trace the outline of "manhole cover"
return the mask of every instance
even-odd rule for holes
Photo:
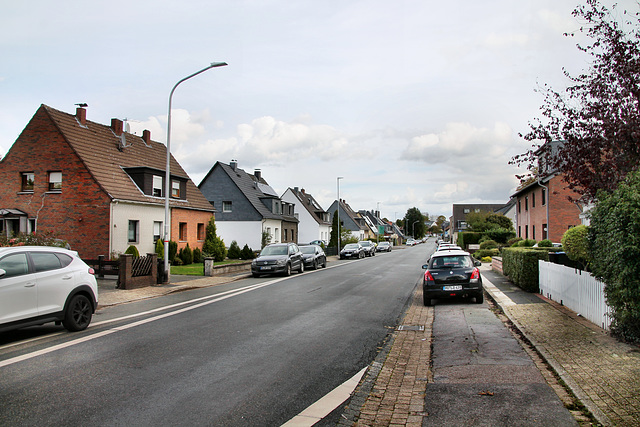
[[[422,325],[401,325],[396,329],[399,331],[424,331],[424,326]]]

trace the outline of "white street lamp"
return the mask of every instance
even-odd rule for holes
[[[201,70],[186,77],[177,82],[172,89],[169,96],[168,117],[166,151],[165,191],[165,221],[164,244],[164,268],[165,274],[164,278],[168,281],[170,269],[169,262],[170,218],[169,202],[171,186],[170,173],[170,160],[171,156],[170,151],[171,121],[172,97],[174,92],[178,85],[187,80],[212,68],[229,65],[225,62],[214,62]]]
[[[337,252],[338,258],[340,255],[340,236],[341,238],[339,212],[341,202],[340,201],[340,188],[339,183],[342,178],[343,180],[343,177],[337,177],[337,193],[338,203],[336,212],[337,216],[337,228],[338,226],[337,235]]]

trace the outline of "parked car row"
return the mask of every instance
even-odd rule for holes
[[[376,252],[391,252],[393,246],[388,242],[381,242],[377,244],[371,241],[366,240],[355,243],[346,244],[339,253],[340,259],[351,259],[362,258],[370,256],[371,257],[376,255]]]
[[[302,274],[306,268],[316,269],[320,267],[326,267],[326,256],[323,249],[318,245],[303,245],[299,246],[295,243],[279,243],[265,246],[257,257],[252,261],[251,270],[253,276],[258,277],[264,274],[281,274],[286,276],[290,275],[292,271],[297,271]]]

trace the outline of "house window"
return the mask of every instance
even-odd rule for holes
[[[528,197],[529,196],[525,197],[525,211],[528,211]]]
[[[128,241],[129,243],[133,243],[138,241],[139,221],[137,220],[129,220],[128,225]]]
[[[27,227],[27,231],[28,233],[32,233],[36,232],[36,219],[34,218],[29,218],[28,220]]]
[[[528,225],[525,225],[525,239],[529,239],[529,230]]]
[[[518,226],[518,237],[521,237],[522,236],[521,231],[521,226]]]
[[[536,204],[536,202],[535,193],[532,193],[532,208],[535,208]]]
[[[536,240],[536,229],[535,225],[532,225],[532,239]]]
[[[32,172],[23,172],[21,176],[22,176],[22,184],[21,191],[28,192],[33,192],[34,190],[34,173]]]
[[[288,234],[288,230],[286,229],[283,230],[284,234],[284,240],[282,241],[286,242],[288,241],[287,238]]]
[[[62,187],[62,172],[58,171],[51,171],[53,172],[49,172],[49,180],[48,178],[49,186],[49,191],[61,191]]]
[[[275,228],[274,234],[275,239],[275,243],[279,243],[280,242],[279,237],[280,237],[279,234],[279,229],[277,228]]]
[[[464,208],[463,211],[464,214],[466,214],[470,213],[470,209],[468,208]]]
[[[521,200],[518,200],[518,213],[522,212],[521,211]]]
[[[232,202],[230,201],[224,201],[222,202],[223,212],[232,212]]]
[[[542,205],[545,206],[546,204],[546,189],[543,188],[541,194],[542,201]]]
[[[162,186],[163,182],[163,178],[160,176],[155,175],[154,174],[153,179],[152,195],[158,197],[162,197],[163,195]]]
[[[158,243],[156,242],[161,238],[162,234],[162,225],[163,223],[158,221],[154,221],[153,226],[153,239],[154,243]]]
[[[180,223],[179,224],[179,240],[182,241],[186,241],[187,239],[187,223],[182,222]]]
[[[172,192],[171,196],[175,198],[180,198],[180,182],[178,181],[172,181]]]
[[[202,223],[198,223],[197,226],[197,240],[203,241],[204,239],[205,241],[205,225]]]

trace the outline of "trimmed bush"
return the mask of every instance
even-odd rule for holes
[[[463,249],[467,246],[473,244],[478,244],[483,235],[482,233],[476,232],[470,232],[462,232],[458,234],[457,243]]]
[[[170,263],[175,263],[177,256],[176,257],[178,250],[178,243],[170,240],[169,243],[169,256],[168,258]]]
[[[549,239],[545,239],[539,242],[538,243],[538,247],[542,247],[549,248],[553,247],[553,243]]]
[[[525,239],[520,241],[519,240],[517,247],[533,247],[536,243],[536,241],[532,239]]]
[[[520,237],[515,237],[513,238],[508,240],[507,242],[507,246],[511,247],[515,247],[518,242],[522,240],[524,240]]]
[[[584,225],[578,225],[580,226],[573,227],[564,232],[561,242],[563,249],[570,259],[581,264],[584,270],[589,261],[588,234],[588,227]]]
[[[491,248],[493,249],[481,249],[474,252],[473,255],[474,258],[479,259],[486,257],[491,257],[499,255],[499,249],[495,248]]]
[[[480,244],[480,249],[494,249],[498,248],[498,244],[496,241],[492,240],[486,240]]]
[[[158,238],[156,242],[155,251],[156,255],[157,253],[158,260],[163,260],[164,258],[164,243],[161,238]]]
[[[492,257],[488,256],[481,258],[481,262],[486,263],[492,262]]]
[[[544,250],[534,250],[527,248],[515,248],[503,248],[502,252],[503,272],[515,285],[528,292],[539,292],[539,275],[538,260],[548,261],[549,257],[548,251]]]
[[[136,246],[132,245],[131,245],[125,250],[124,254],[128,254],[133,256],[135,258],[140,257],[139,252]]]

